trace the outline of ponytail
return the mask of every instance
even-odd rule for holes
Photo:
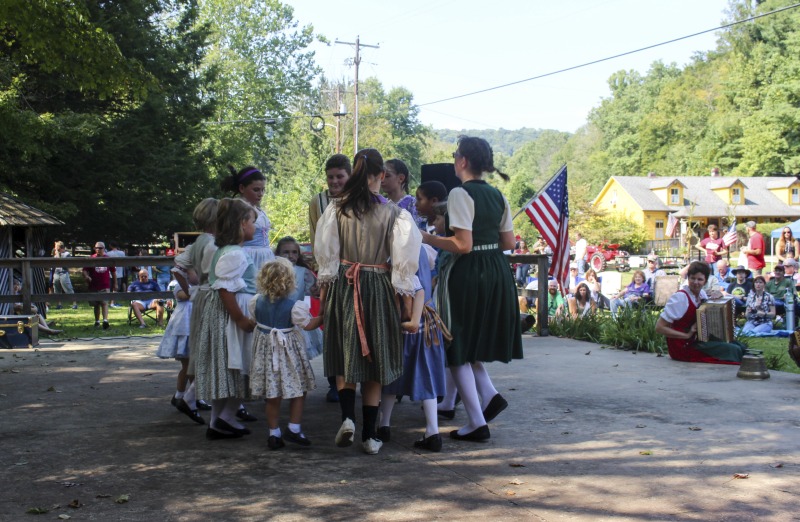
[[[372,206],[377,203],[369,188],[369,177],[378,175],[384,171],[384,165],[382,155],[375,149],[362,149],[354,157],[352,174],[348,179],[340,195],[339,216],[351,214],[357,219],[370,210]]]

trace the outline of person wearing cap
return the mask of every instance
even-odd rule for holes
[[[669,298],[656,324],[656,332],[666,337],[669,355],[674,360],[689,362],[699,362],[717,364],[741,364],[745,350],[744,346],[737,342],[730,343],[718,341],[697,341],[697,309],[708,297],[702,289],[710,275],[710,267],[703,261],[693,261],[689,266],[687,273],[687,284]]]
[[[111,278],[116,276],[116,271],[114,267],[103,266],[83,267],[83,274],[88,286],[89,293],[108,293],[111,289]],[[92,301],[95,319],[95,328],[100,327],[100,315],[102,310],[103,329],[109,329],[108,314],[108,301],[103,300],[101,301]],[[105,244],[99,240],[94,247],[95,253],[90,257],[94,258],[101,257],[109,258],[105,251]]]
[[[705,254],[705,260],[710,266],[714,275],[716,275],[717,271],[716,263],[723,258],[721,256],[727,252],[724,241],[718,236],[718,227],[714,224],[710,224],[707,228],[708,236],[698,243],[695,247],[696,248]]]
[[[654,286],[655,276],[662,276],[667,275],[665,271],[659,268],[659,259],[657,255],[652,253],[647,256],[647,264],[646,268],[642,271],[645,277],[645,282],[650,286],[651,290]]]
[[[776,265],[774,268],[774,274],[766,284],[765,291],[773,297],[778,315],[784,315],[787,306],[795,306],[796,301],[795,286],[793,280],[785,277],[785,267],[782,265]],[[788,325],[788,329],[794,330],[794,325]],[[787,300],[787,292],[791,298]]]
[[[559,290],[557,281],[553,279],[548,281],[548,314],[549,318],[561,317],[565,315],[565,301]]]
[[[761,275],[765,264],[765,244],[762,234],[757,231],[755,221],[750,221],[746,222],[745,226],[749,239],[747,247],[741,250],[747,257],[747,267],[756,275]]]
[[[733,297],[735,303],[737,316],[745,311],[747,295],[753,290],[752,277],[751,271],[740,265],[736,269],[730,270],[736,279],[728,285],[724,293]]]
[[[568,293],[570,296],[575,294],[577,285],[585,279],[579,274],[579,264],[575,262],[571,262],[569,267],[568,286]]]

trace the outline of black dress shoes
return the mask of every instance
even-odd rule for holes
[[[243,406],[236,412],[236,417],[240,420],[246,422],[251,422],[259,420],[247,411]]]
[[[210,440],[232,439],[239,438],[243,436],[241,433],[228,433],[219,431],[210,427],[206,430],[206,438]]]
[[[487,423],[491,421],[500,413],[508,407],[507,401],[498,393],[491,400],[487,406],[483,413],[484,418]]]
[[[483,442],[487,441],[490,437],[490,433],[488,425],[484,425],[469,433],[462,435],[458,434],[458,430],[454,430],[450,432],[450,436],[452,439],[477,442]]]
[[[375,439],[376,438],[384,443],[387,443],[391,441],[391,430],[389,426],[382,426],[377,429],[376,435]]]
[[[202,400],[197,400],[196,402],[198,411],[199,410],[205,411],[209,411],[213,408],[209,404]]]
[[[198,410],[192,409],[182,398],[177,400],[176,408],[182,413],[189,417],[190,419],[198,424],[205,424],[204,419],[199,415]]]
[[[252,432],[247,428],[237,428],[233,426],[224,420],[219,417],[214,423],[213,427],[219,430],[226,432],[236,433],[242,435],[248,435]]]
[[[454,419],[455,415],[455,409],[451,410],[437,410],[438,415],[443,418],[450,420]]]
[[[269,436],[268,441],[268,448],[271,450],[277,450],[286,447],[282,437]]]
[[[311,446],[311,441],[302,433],[294,433],[287,427],[285,431],[282,431],[282,438],[289,442],[303,446]]]
[[[414,442],[414,448],[426,449],[433,452],[437,452],[441,451],[442,445],[442,440],[441,435],[437,433],[428,437],[424,437],[421,439]]]

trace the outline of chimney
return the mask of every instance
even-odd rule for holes
[[[715,167],[711,169],[710,173],[711,177],[719,177],[720,175],[720,173],[719,168]]]
[[[647,173],[647,177],[650,178],[654,178],[656,177],[656,173],[653,171],[651,171]]]

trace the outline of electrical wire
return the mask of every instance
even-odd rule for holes
[[[581,68],[651,49],[715,31],[732,27],[744,23],[792,9],[800,7],[800,3],[783,7],[772,11],[710,29],[640,48],[573,66],[512,82],[484,89],[425,103],[417,104],[418,107],[422,107],[471,96],[547,77]]]

